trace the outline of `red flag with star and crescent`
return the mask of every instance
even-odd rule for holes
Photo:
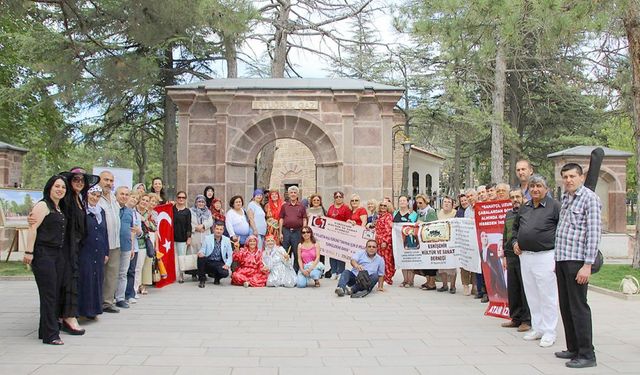
[[[154,285],[159,288],[172,284],[176,280],[175,265],[174,240],[173,233],[173,204],[164,204],[155,207],[154,210],[158,213],[157,218],[157,248],[156,250],[158,258],[163,262],[167,276],[162,278],[162,279]]]

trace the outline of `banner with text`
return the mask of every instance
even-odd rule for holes
[[[486,292],[489,298],[489,304],[484,314],[487,315],[509,319],[509,313],[506,270],[503,269],[501,259],[504,255],[503,248],[503,232],[506,213],[513,208],[510,201],[502,200],[504,201],[479,202],[474,206],[477,235],[477,245],[480,250],[480,258],[483,276],[485,283]]]
[[[323,255],[349,263],[352,256],[359,250],[365,250],[366,246],[366,241],[370,239],[375,239],[375,232],[367,229],[365,227],[325,217],[312,216],[309,225],[312,229],[316,239],[320,245],[320,251]]]
[[[402,223],[395,223],[393,228],[392,237],[395,265],[399,269],[444,269],[462,267],[473,272],[480,272],[480,267],[475,228],[473,220],[461,218],[450,219],[430,222]]]

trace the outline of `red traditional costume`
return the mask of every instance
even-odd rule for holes
[[[247,281],[251,287],[265,287],[269,273],[264,271],[263,255],[262,251],[257,248],[257,238],[254,236],[249,236],[246,241],[246,246],[239,250],[233,253],[233,261],[237,262],[238,266],[236,270],[232,272],[231,279],[231,285],[242,285]],[[249,243],[253,243],[255,247],[253,250],[249,248]]]
[[[393,218],[390,212],[385,212],[379,215],[375,228],[376,240],[378,244],[378,254],[382,256],[385,262],[385,272],[384,281],[391,286],[393,283],[392,279],[395,273],[395,266],[393,253],[392,240]],[[383,242],[387,247],[382,247]]]
[[[278,191],[273,191],[269,193],[268,202],[265,208],[265,212],[267,225],[267,235],[273,235],[275,240],[278,247],[281,243],[279,237],[279,226],[280,212],[284,202],[280,196]],[[276,200],[272,199],[273,194],[277,195]]]

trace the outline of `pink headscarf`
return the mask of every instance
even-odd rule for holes
[[[258,238],[254,235],[250,235],[246,238],[245,242],[245,246],[244,247],[248,250],[250,250],[249,246],[249,242],[252,240],[255,240],[256,242],[256,247],[257,251],[261,251],[260,250],[258,247],[258,242],[259,244]]]

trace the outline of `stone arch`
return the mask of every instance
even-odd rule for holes
[[[338,160],[337,143],[333,136],[323,130],[324,124],[319,120],[308,114],[301,112],[293,112],[279,111],[265,114],[255,119],[248,126],[244,132],[240,132],[229,144],[229,150],[227,154],[227,162],[233,164],[254,165],[256,157],[260,150],[268,143],[278,139],[287,138],[295,139],[303,143],[310,149],[316,160],[316,165],[336,164]]]

